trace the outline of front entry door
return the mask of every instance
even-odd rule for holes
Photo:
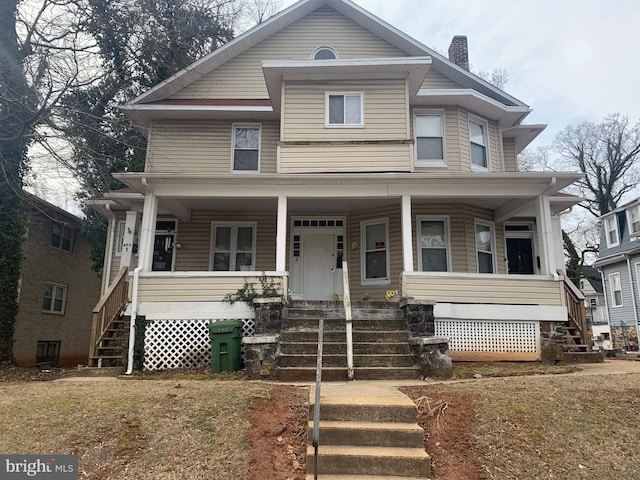
[[[324,234],[311,233],[302,235],[302,293],[304,298],[310,300],[334,300],[334,293],[342,293],[335,291],[336,261],[335,254],[336,236],[332,234]]]
[[[534,274],[535,272],[532,238],[506,238],[508,269],[508,274]]]

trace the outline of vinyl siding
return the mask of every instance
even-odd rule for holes
[[[457,89],[462,88],[461,86],[452,80],[446,77],[441,73],[431,69],[428,74],[425,80],[421,86],[421,89]]]
[[[457,137],[452,137],[452,141],[459,141],[460,169],[461,173],[471,173],[471,157],[469,135],[469,115],[486,122],[487,128],[487,137],[489,153],[489,159],[490,171],[495,173],[504,171],[503,160],[502,142],[499,127],[496,121],[489,120],[459,108],[457,111],[457,127],[458,133]],[[452,132],[455,129],[451,128]]]
[[[504,169],[508,172],[514,172],[518,171],[517,160],[517,156],[515,152],[515,143],[513,139],[509,138],[503,140]]]
[[[602,269],[604,276],[604,286],[610,323],[612,326],[635,325],[636,321],[634,311],[634,293],[637,299],[638,290],[632,291],[635,286],[629,276],[629,273],[626,261],[613,265],[607,266]],[[609,275],[613,273],[619,273],[620,277],[622,292],[623,305],[619,307],[613,307],[611,287]],[[632,260],[632,276],[634,267]]]
[[[210,174],[229,174],[231,170],[231,161],[232,151],[231,147],[233,126],[231,122],[197,121],[165,121],[154,123],[149,140],[147,159],[145,168],[147,172]],[[276,145],[280,135],[278,122],[262,122],[260,162],[260,172],[265,173],[276,173]]]
[[[414,257],[414,271],[420,271],[419,263],[421,253],[418,248],[417,217],[427,216],[430,217],[448,217],[450,235],[449,244],[450,271],[453,272],[465,273],[470,271],[470,265],[475,266],[475,259],[470,260],[467,252],[466,245],[467,216],[465,214],[465,207],[460,208],[460,205],[417,205],[412,207],[412,212],[414,219],[412,226],[412,231],[413,245],[415,250]]]
[[[262,60],[278,60],[309,59],[316,48],[320,46],[329,46],[336,50],[340,59],[359,58],[405,57],[404,53],[328,7],[322,7],[221,66],[207,75],[187,86],[171,98],[201,99],[206,98],[228,99],[245,98],[268,98],[261,65]]]
[[[410,138],[414,139],[414,128],[413,121],[415,112],[429,110],[444,112],[444,142],[446,167],[416,167],[415,171],[420,173],[435,172],[458,172],[462,171],[462,148],[460,140],[460,130],[458,109],[454,107],[438,108],[431,108],[416,107],[411,110],[411,125]]]

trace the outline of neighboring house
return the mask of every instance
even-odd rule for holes
[[[629,351],[638,351],[638,335],[640,308],[640,290],[639,286],[640,270],[640,197],[601,217],[601,236],[599,256],[594,266],[602,272],[604,287],[606,309],[609,321],[614,348]]]
[[[585,297],[585,304],[586,318],[592,332],[594,342],[593,347],[598,349],[607,350],[612,350],[611,336],[606,307],[602,278],[600,272],[595,268],[591,266],[583,266],[581,273],[581,282],[580,289]]]
[[[28,220],[24,242],[19,294],[19,308],[15,329],[13,355],[19,365],[50,364],[66,366],[86,365],[88,361],[92,309],[100,295],[100,280],[92,265],[90,244],[81,234],[81,219],[39,198],[25,193],[25,202]]]
[[[436,334],[450,338],[454,358],[483,358],[540,359],[540,332],[568,319],[559,213],[578,202],[579,198],[556,194],[582,176],[572,172],[518,172],[517,156],[546,126],[522,124],[532,110],[524,103],[469,72],[466,37],[455,37],[447,59],[348,0],[301,0],[122,107],[129,117],[149,138],[145,171],[115,174],[128,187],[93,202],[111,217],[106,269],[107,278],[113,282],[122,266],[135,270],[128,313],[148,320],[145,348],[157,352],[167,346],[186,352],[206,335],[206,321],[222,318],[247,319],[244,334],[251,334],[251,309],[221,301],[248,281],[258,284],[263,273],[294,298],[330,300],[343,295],[343,262],[347,261],[352,299],[384,300],[386,292],[398,290],[398,296],[435,302]]]

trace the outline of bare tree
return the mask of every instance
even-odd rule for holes
[[[484,80],[490,83],[496,87],[503,90],[507,83],[509,78],[508,71],[502,68],[495,68],[492,72],[482,71],[477,72],[477,75]]]

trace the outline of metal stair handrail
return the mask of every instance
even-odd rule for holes
[[[312,444],[314,448],[314,480],[317,480],[318,476],[318,460],[319,438],[320,405],[322,366],[323,336],[324,322],[324,318],[319,318],[318,337],[318,346],[316,368],[315,400],[314,403],[314,418],[312,440]]]

